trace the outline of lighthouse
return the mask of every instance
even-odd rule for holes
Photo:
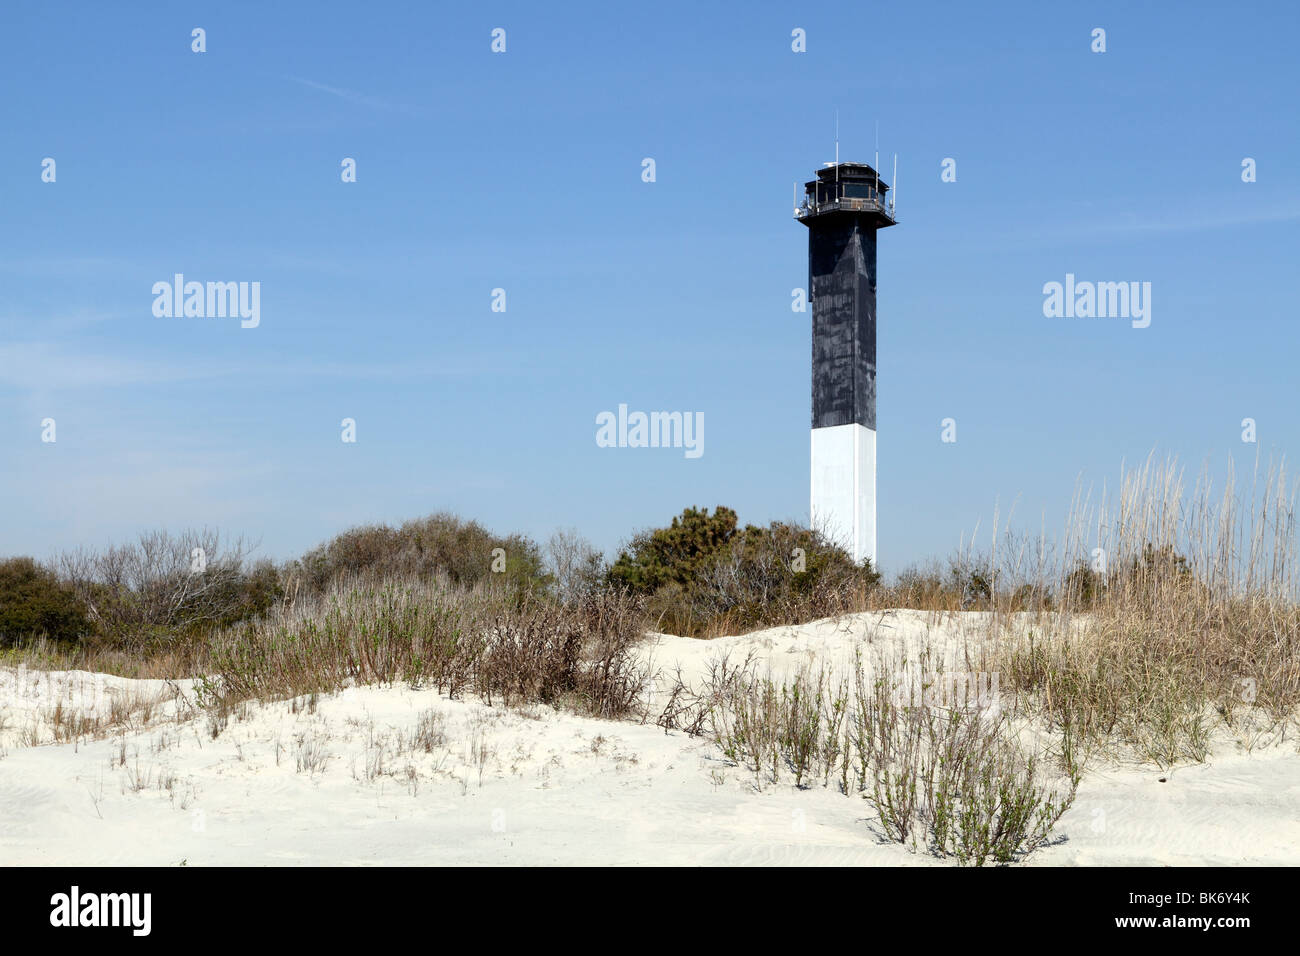
[[[812,313],[811,525],[848,551],[855,561],[877,560],[876,446],[876,231],[896,224],[892,202],[884,199],[890,187],[880,179],[877,170],[863,163],[827,163],[805,187],[805,196],[793,215],[809,229],[809,295]]]

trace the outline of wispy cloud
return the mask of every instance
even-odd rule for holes
[[[83,307],[74,307],[35,319],[28,313],[10,313],[0,316],[0,337],[11,340],[20,338],[23,333],[29,333],[35,327],[39,327],[41,335],[78,333],[101,326],[105,323],[129,318],[128,313]]]
[[[1192,215],[1181,214],[1167,215],[1153,214],[1143,215],[1131,214],[1109,222],[1103,221],[1080,227],[1079,232],[1101,235],[1111,235],[1153,233],[1172,233],[1208,230],[1221,230],[1227,227],[1291,222],[1300,220],[1300,203],[1293,202],[1285,206],[1256,209],[1250,209],[1218,200],[1214,202],[1207,201],[1199,207],[1200,213]]]
[[[183,359],[172,357],[126,357],[100,352],[73,351],[49,342],[0,344],[0,387],[46,393],[54,391],[138,387],[189,381],[234,378],[242,382],[266,380],[275,382],[317,380],[420,380],[502,374],[502,369],[527,366],[527,355],[447,357],[433,361],[422,359],[393,362],[345,361],[304,357],[294,361],[203,360],[187,354]]]
[[[1114,210],[1099,211],[1095,217],[1082,218],[1077,210],[1070,213],[1042,213],[1032,224],[1010,228],[1000,234],[1002,239],[1017,242],[1070,241],[1140,239],[1144,237],[1289,223],[1300,221],[1300,200],[1265,207],[1226,203],[1219,199],[1187,202],[1186,207],[1193,211],[1130,210],[1122,213]]]
[[[33,276],[53,276],[65,280],[71,276],[82,278],[117,278],[134,267],[135,263],[119,257],[75,255],[71,254],[55,256],[0,257],[0,272],[12,273],[29,278]]]
[[[78,388],[98,388],[167,383],[220,375],[232,370],[175,361],[165,361],[73,352],[51,343],[34,342],[0,345],[0,386],[34,390],[56,390]]]
[[[290,80],[308,88],[323,92],[355,104],[368,108],[382,111],[411,113],[415,111],[409,106],[350,90],[333,86],[297,76],[287,76]]]
[[[272,513],[277,506],[276,480],[281,468],[265,452],[220,442],[194,444],[188,432],[160,434],[151,430],[152,447],[138,447],[138,435],[128,426],[116,427],[97,421],[94,428],[82,428],[70,441],[61,434],[59,446],[32,444],[19,455],[22,465],[0,472],[0,496],[30,503],[22,515],[14,515],[6,532],[40,544],[29,549],[41,556],[81,545],[98,545],[131,538],[139,529],[211,526],[237,532],[250,526],[260,532],[262,524],[250,522],[250,516]]]

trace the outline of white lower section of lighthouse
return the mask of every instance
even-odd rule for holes
[[[874,566],[876,559],[876,433],[864,426],[855,423],[811,429],[811,525],[851,554],[855,561],[870,559]]]

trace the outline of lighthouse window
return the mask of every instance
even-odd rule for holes
[[[860,198],[864,199],[871,198],[873,194],[871,187],[867,184],[846,184],[844,187],[844,194],[846,198]]]

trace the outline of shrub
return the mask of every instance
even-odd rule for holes
[[[688,508],[667,527],[638,533],[632,540],[628,549],[622,552],[609,571],[610,581],[637,593],[650,594],[667,584],[674,583],[686,588],[693,585],[702,563],[725,545],[736,532],[737,516],[733,510],[719,505],[710,516],[708,509]]]
[[[60,580],[56,574],[27,557],[16,557],[0,562],[0,646],[13,645],[27,638],[43,636],[55,641],[77,641],[91,629],[84,608],[72,588]]]
[[[957,588],[962,595],[963,607],[972,608],[987,607],[992,601],[994,594],[992,574],[985,567],[966,567],[954,565],[951,574]]]
[[[767,527],[748,526],[701,562],[695,581],[696,604],[703,623],[724,620],[730,629],[803,622],[860,608],[864,595],[879,583],[879,575],[868,562],[858,566],[843,549],[830,544],[814,531],[779,521]]]
[[[1070,605],[1081,609],[1093,607],[1101,596],[1104,585],[1104,577],[1083,560],[1079,560],[1076,565],[1066,576],[1064,584],[1065,598]]]
[[[900,607],[933,610],[958,610],[962,607],[963,594],[936,563],[924,568],[913,566],[900,572],[895,583],[882,598],[884,607]]]
[[[539,547],[523,535],[497,536],[475,521],[467,521],[446,513],[406,522],[397,529],[382,524],[353,528],[305,554],[286,569],[287,586],[291,593],[301,590],[316,594],[325,593],[331,585],[351,579],[375,580],[416,578],[430,582],[441,575],[453,585],[469,588],[482,584],[501,584],[519,594],[540,594],[551,584]]]
[[[609,590],[569,606],[535,597],[518,598],[499,590],[466,591],[445,582],[409,579],[378,585],[345,584],[293,608],[281,607],[268,620],[249,622],[216,635],[211,642],[211,679],[205,684],[204,701],[227,707],[242,700],[287,698],[334,691],[353,685],[405,683],[433,686],[452,697],[476,693],[488,702],[511,706],[539,701],[606,717],[622,716],[631,708],[646,679],[631,650],[640,637],[640,609],[627,597]]]
[[[698,723],[707,725],[724,756],[753,773],[757,784],[790,781],[799,788],[819,782],[849,795],[859,792],[872,807],[890,840],[975,866],[1019,860],[1043,844],[1075,796],[1079,777],[1067,760],[1066,774],[1054,780],[1044,771],[1040,755],[1023,753],[1003,711],[924,705],[901,695],[897,676],[906,670],[905,663],[877,655],[869,667],[859,657],[849,677],[834,676],[824,665],[814,673],[801,673],[785,683],[753,676],[751,662],[734,669],[723,662],[703,696],[705,713]],[[935,667],[937,662],[927,648],[917,663],[922,672]],[[683,691],[674,695],[674,707],[694,693]]]
[[[573,530],[555,531],[547,543],[547,571],[552,580],[555,593],[562,603],[571,603],[592,597],[600,590],[607,576],[607,569],[602,555],[584,538]]]
[[[666,528],[640,532],[609,570],[609,582],[648,597],[648,609],[658,626],[693,635],[731,633],[756,626],[797,623],[863,608],[866,594],[879,583],[879,575],[868,562],[857,566],[846,552],[813,530],[785,522],[774,522],[766,527],[750,525],[738,530],[735,511],[719,505],[710,516],[707,509],[688,508]]]
[[[81,550],[60,556],[60,570],[83,604],[101,642],[110,646],[137,649],[168,643],[265,612],[278,595],[278,577],[273,567],[263,562],[249,575],[244,572],[244,559],[249,550],[240,539],[224,547],[216,531],[191,531],[173,535],[165,531],[144,532],[136,541],[97,552]]]

